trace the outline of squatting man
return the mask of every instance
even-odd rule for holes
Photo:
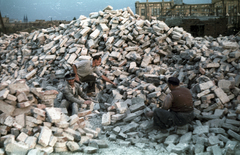
[[[85,59],[87,60],[81,60],[76,62],[72,65],[73,71],[75,74],[75,80],[78,82],[84,82],[88,83],[87,91],[88,95],[92,96],[96,96],[96,94],[94,94],[95,90],[96,77],[93,74],[93,72],[97,74],[97,76],[102,78],[103,80],[112,84],[115,86],[116,86],[116,83],[113,82],[101,73],[98,67],[99,66],[101,65],[101,55],[98,55],[94,56],[92,61]]]
[[[79,108],[86,109],[94,110],[93,109],[93,103],[91,99],[83,92],[79,84],[75,82],[75,74],[73,73],[69,73],[65,75],[65,80],[66,78],[67,83],[64,88],[63,91],[63,97],[67,100],[62,100],[60,107],[62,108],[66,108],[70,111],[72,111],[72,115],[77,114],[78,114],[78,112]]]
[[[180,126],[185,125],[191,122],[194,118],[193,105],[192,95],[189,89],[182,87],[178,86],[180,82],[178,78],[174,77],[170,77],[167,82],[168,86],[171,91],[166,97],[161,107],[159,108],[154,109],[154,111],[146,111],[145,109],[145,115],[148,117],[153,117],[153,124],[155,129],[159,129],[163,132],[167,132],[166,128],[167,129],[173,126]]]

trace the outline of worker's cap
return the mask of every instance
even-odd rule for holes
[[[69,73],[65,75],[65,79],[68,80],[76,79],[75,78],[75,73]]]

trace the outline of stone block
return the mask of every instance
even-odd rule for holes
[[[205,147],[203,146],[205,145],[200,144],[196,144],[194,149],[194,153],[197,154],[203,153]]]
[[[69,151],[66,145],[62,147],[58,147],[54,146],[54,152],[58,153],[67,152]]]
[[[41,116],[45,117],[46,113],[45,111],[39,108],[33,108],[32,111],[34,114],[37,114]]]
[[[226,93],[224,93],[224,91],[220,88],[218,88],[214,90],[214,92],[219,99],[220,97],[220,99],[223,104],[229,102],[230,101]]]
[[[203,126],[196,126],[194,129],[193,134],[195,134],[199,135],[209,133],[209,126],[207,125]]]
[[[5,102],[1,100],[0,101],[0,111],[1,111],[9,115],[12,115],[13,111],[17,108],[14,106],[10,105]]]
[[[220,143],[218,136],[210,136],[208,139],[208,144],[212,146],[212,145],[216,145]]]
[[[227,119],[226,118],[225,123],[230,124],[237,126],[240,126],[240,121],[239,121],[232,119]]]
[[[74,137],[72,135],[65,132],[62,133],[62,134],[64,138],[68,140],[69,141],[73,141],[74,139]]]
[[[53,136],[51,136],[49,142],[49,144],[48,145],[52,147],[55,146],[55,145],[57,141],[57,137]]]
[[[102,30],[102,31],[106,32],[104,31],[109,31],[109,29],[107,25],[105,24],[99,24]]]
[[[110,133],[109,140],[112,141],[116,141],[117,137],[117,135],[116,135],[112,133],[111,135]]]
[[[145,55],[143,58],[142,62],[141,63],[141,67],[147,67],[149,64],[149,62],[150,64],[153,59],[151,56]]]
[[[235,86],[238,87],[240,83],[240,75],[237,75],[235,78]]]
[[[42,127],[40,134],[38,138],[38,144],[39,144],[45,147],[48,146],[52,133],[52,132],[49,128],[44,126],[45,127]]]
[[[4,155],[5,153],[4,149],[2,148],[0,148],[0,155]]]
[[[122,127],[122,132],[125,133],[130,132],[136,129],[136,128],[140,125],[134,122],[130,122],[132,123],[126,125]]]
[[[227,141],[226,145],[225,146],[226,154],[234,154],[237,148],[238,142],[236,141],[229,141],[231,140]]]
[[[10,84],[6,81],[4,81],[0,83],[0,90],[2,90],[8,86]]]
[[[210,88],[214,86],[214,83],[212,81],[209,81],[202,83],[198,85],[201,92],[202,91],[203,91]]]
[[[171,152],[173,152],[177,154],[180,154],[186,152],[188,149],[189,151],[190,145],[186,143],[179,143],[174,147],[172,148]]]
[[[89,154],[93,154],[97,152],[98,150],[98,148],[87,146],[89,147],[85,147],[83,151],[85,153]]]
[[[231,124],[226,123],[222,123],[222,127],[226,129],[230,129],[236,132],[239,132],[240,131],[239,127],[235,126]]]
[[[26,155],[29,150],[29,148],[27,144],[22,143],[13,141],[14,142],[11,142],[5,145],[7,146],[4,147],[6,154],[11,154],[22,155]]]
[[[72,64],[73,64],[73,63],[76,59],[77,58],[77,54],[73,53],[72,53],[69,58],[68,57],[67,63]]]
[[[112,124],[111,123],[111,116],[110,112],[106,112],[108,113],[104,113],[102,116],[102,123],[101,124],[105,126],[108,125]]]
[[[70,126],[76,123],[77,121],[78,123],[79,118],[77,114],[73,114],[75,115],[70,116],[70,120],[69,124]]]
[[[28,80],[32,78],[37,72],[38,69],[33,69],[32,71],[27,74],[26,74],[25,78]]]
[[[90,110],[86,110],[78,113],[78,117],[83,117],[92,113],[92,111]]]
[[[170,144],[174,144],[178,142],[179,136],[175,134],[171,134],[173,135],[170,135],[165,139],[164,144],[169,145]]]
[[[28,145],[29,149],[34,149],[37,143],[37,137],[32,136],[28,136],[25,141],[26,144]]]
[[[47,116],[50,122],[53,123],[57,123],[61,121],[61,113],[54,108],[46,108],[45,111],[46,109]]]
[[[48,153],[44,151],[39,149],[32,149],[28,151],[30,152],[27,153],[27,155],[44,155],[44,153]]]
[[[234,88],[234,82],[233,82],[229,80],[225,80],[223,79],[218,81],[218,85],[222,90],[223,88],[223,91],[227,92],[231,91],[228,89]]]
[[[225,130],[222,128],[210,128],[210,130],[208,130],[212,133],[221,134],[226,134]]]
[[[93,139],[89,141],[92,142],[96,142],[99,149],[100,148],[108,148],[108,145],[106,141],[104,140]]]
[[[229,129],[227,132],[229,135],[239,141],[240,141],[240,135],[237,133]]]
[[[133,112],[144,109],[145,107],[144,100],[138,97],[137,98],[133,98],[132,100],[132,104],[129,108],[131,112]]]
[[[189,143],[192,138],[192,132],[189,132],[185,134],[180,137],[180,141],[178,142],[183,143]]]
[[[63,128],[64,129],[69,127],[69,122],[65,121],[61,121],[57,123],[55,123],[56,127]]]
[[[6,88],[0,91],[0,99],[2,100],[6,98],[7,98],[8,94],[9,94],[9,90]]]
[[[131,142],[129,141],[120,141],[119,144],[120,146],[129,147],[131,144]]]
[[[123,114],[127,111],[128,107],[127,103],[125,102],[118,102],[114,104],[117,106],[117,110],[118,109],[120,114]]]
[[[20,108],[25,108],[30,106],[31,105],[30,101],[26,101],[26,102],[17,103],[17,107]]]
[[[28,101],[28,99],[27,95],[23,92],[22,92],[17,96],[18,102],[24,102]]]
[[[240,114],[240,104],[238,104],[235,112],[238,114]]]
[[[221,65],[218,63],[208,63],[207,65],[206,63],[206,68],[217,68]]]
[[[94,135],[95,138],[98,137],[98,132],[92,129],[88,128],[87,129],[86,127],[82,129],[87,133],[90,133]]]
[[[136,118],[137,116],[137,114],[133,113],[129,113],[123,120],[124,122],[128,122]]]
[[[6,119],[5,119],[3,124],[7,126],[12,127],[13,124],[15,120],[13,117],[9,116],[7,116]]]
[[[71,152],[80,151],[81,150],[79,145],[78,144],[78,143],[72,141],[68,141],[66,144],[68,148]]]
[[[227,143],[229,141],[230,141],[227,137],[221,134],[218,134],[219,140],[224,141],[222,142]]]
[[[18,141],[20,141],[25,142],[28,137],[28,135],[26,133],[22,132],[21,132],[16,139]]]
[[[8,100],[12,101],[16,101],[17,99],[17,97],[13,95],[9,94],[8,94],[6,98]]]

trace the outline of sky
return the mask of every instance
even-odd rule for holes
[[[10,19],[23,20],[24,16],[27,15],[28,21],[43,20],[62,20],[71,21],[74,17],[78,18],[81,15],[88,17],[91,12],[97,12],[104,9],[108,5],[112,6],[114,10],[130,7],[135,14],[135,3],[137,0],[0,0],[0,10],[2,17],[9,17]],[[211,0],[201,0],[201,2],[198,0],[183,0],[183,2],[187,4],[206,3],[211,3]],[[163,0],[149,0],[149,2],[160,2]],[[138,0],[140,2],[146,2],[146,0]],[[170,1],[166,0],[164,1]]]

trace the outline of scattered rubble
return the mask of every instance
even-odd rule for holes
[[[216,154],[235,154],[240,153],[239,145],[240,135],[239,127],[240,123],[240,61],[240,36],[220,36],[216,38],[209,36],[195,38],[179,27],[170,28],[164,22],[152,19],[152,21],[142,20],[139,16],[134,14],[129,7],[122,10],[113,10],[112,6],[108,6],[102,11],[90,13],[89,18],[82,16],[68,24],[62,24],[57,27],[38,30],[31,33],[20,32],[20,34],[4,35],[0,40],[0,59],[1,63],[0,90],[0,129],[1,133],[0,146],[0,153],[4,151],[8,154],[28,154],[43,151],[47,153],[70,151],[81,151],[87,153],[96,153],[100,147],[108,147],[107,142],[97,139],[99,134],[105,134],[109,141],[117,142],[122,146],[134,145],[139,148],[151,147],[159,150],[163,153]],[[81,111],[78,115],[68,116],[65,109],[57,108],[62,97],[61,89],[64,85],[64,74],[72,70],[71,66],[76,60],[89,59],[98,53],[102,54],[102,64],[101,69],[108,78],[118,84],[117,89],[108,83],[100,81],[103,88],[98,95],[98,114],[90,111]],[[182,86],[192,90],[194,102],[196,119],[190,124],[172,129],[167,133],[161,133],[152,129],[152,121],[147,119],[142,112],[146,108],[153,109],[160,106],[166,95],[170,92],[165,81],[171,76],[179,77]],[[102,115],[101,119],[102,129],[87,128],[85,122],[88,115]]]

